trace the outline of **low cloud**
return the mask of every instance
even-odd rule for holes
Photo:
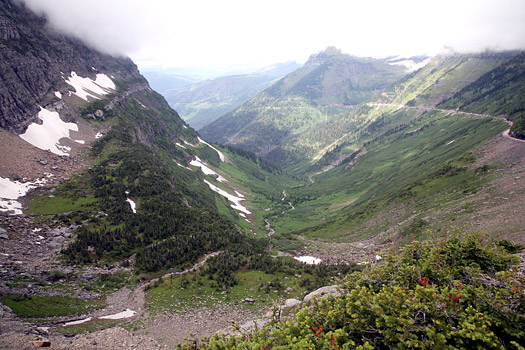
[[[33,12],[46,16],[51,27],[58,31],[78,37],[92,47],[100,51],[114,55],[128,55],[139,50],[146,44],[151,33],[143,15],[143,6],[139,6],[139,2],[122,0],[92,0],[88,1],[74,0],[22,0]]]
[[[323,3],[298,0],[266,0],[262,1],[228,0],[209,0],[187,1],[159,0],[22,0],[36,13],[45,13],[52,27],[80,38],[93,47],[106,53],[129,55],[141,66],[154,65],[178,67],[188,66],[213,68],[251,64],[260,66],[292,60],[305,61],[309,55],[330,46],[335,46],[348,53],[360,56],[384,57],[394,55],[406,56],[424,54],[432,55],[452,50],[458,52],[477,52],[487,50],[506,50],[525,49],[525,2],[521,0],[448,0],[432,1],[410,0],[330,0]]]

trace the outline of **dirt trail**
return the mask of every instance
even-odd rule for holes
[[[145,311],[145,293],[144,291],[146,287],[155,283],[160,279],[156,278],[138,285],[131,289],[126,287],[110,295],[106,299],[106,308],[98,311],[92,315],[98,317],[102,315],[113,314],[119,312],[128,308],[137,312],[137,316]],[[180,272],[174,272],[168,273],[162,276],[162,279],[167,279],[173,276],[178,276],[193,272],[200,268],[211,258],[217,256],[223,252],[219,251],[207,254],[198,262],[192,266],[192,267]]]
[[[373,106],[377,106],[394,107],[408,109],[413,109],[425,111],[433,110],[434,111],[438,111],[451,115],[460,114],[478,118],[490,118],[504,121],[511,126],[513,125],[513,122],[507,119],[503,116],[496,116],[492,115],[469,112],[462,111],[458,109],[442,109],[431,106],[408,106],[403,104],[383,103],[375,103],[371,102],[366,105]],[[525,142],[525,140],[523,140],[513,137],[509,134],[510,128],[502,133],[503,136],[512,140],[521,142]]]

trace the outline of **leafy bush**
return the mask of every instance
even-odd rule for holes
[[[204,339],[201,344],[181,345],[181,349],[417,349],[521,349],[525,339],[525,295],[523,278],[509,268],[515,263],[515,258],[497,243],[482,235],[469,235],[464,237],[456,236],[443,240],[415,242],[407,246],[398,254],[386,254],[382,263],[370,266],[363,271],[348,275],[341,287],[344,292],[340,297],[325,298],[299,310],[294,317],[280,322],[272,322],[263,328],[237,337],[215,336],[210,339]]]

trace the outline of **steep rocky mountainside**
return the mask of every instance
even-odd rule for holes
[[[29,12],[18,2],[1,2],[3,39],[2,84],[0,99],[3,103],[0,153],[0,348],[32,348],[30,341],[36,337],[50,339],[56,348],[98,348],[129,347],[147,339],[126,333],[126,339],[115,339],[119,329],[103,332],[104,336],[70,339],[74,334],[123,324],[173,345],[185,339],[195,329],[199,336],[210,335],[236,322],[245,322],[261,313],[271,302],[271,296],[288,297],[301,296],[312,289],[329,283],[331,274],[353,271],[356,265],[328,266],[315,270],[288,257],[275,259],[270,256],[268,237],[260,213],[252,211],[253,202],[281,197],[281,185],[294,181],[252,154],[222,150],[208,144],[171,109],[163,97],[152,90],[131,61],[98,53],[76,40],[53,31],[44,19]],[[304,286],[295,280],[269,285],[275,272],[308,276]],[[158,298],[158,291],[170,289],[170,299]],[[249,278],[236,276],[242,265]],[[263,280],[261,289],[252,288]]]
[[[74,89],[63,81],[73,71],[81,76],[95,79],[97,73],[109,73],[117,80],[135,80],[136,84],[146,84],[146,80],[139,75],[136,67],[129,58],[116,58],[94,51],[78,40],[58,33],[49,28],[45,18],[36,18],[31,12],[18,2],[3,1],[0,5],[0,115],[0,126],[5,129],[19,133],[23,133],[29,124],[37,121],[37,114],[40,106],[45,106],[60,101],[54,94],[56,90],[65,95]],[[72,112],[67,109],[62,113],[66,118],[71,117]]]
[[[523,77],[505,64],[521,55],[509,54],[438,57],[430,62],[426,59],[382,61],[350,57],[332,49],[313,56],[307,66],[291,74],[234,112],[232,125],[241,129],[231,144],[245,149],[209,145],[173,111],[163,97],[151,89],[130,60],[103,55],[47,26],[44,18],[34,16],[15,0],[0,4],[3,52],[1,101],[7,108],[2,110],[0,136],[0,347],[23,349],[50,343],[56,349],[158,348],[175,347],[194,333],[195,337],[235,331],[227,327],[233,323],[243,324],[235,330],[249,330],[268,322],[274,336],[281,338],[275,323],[303,300],[305,306],[312,295],[340,295],[334,281],[373,265],[360,279],[349,278],[347,288],[380,287],[390,280],[398,293],[388,293],[388,307],[402,295],[433,297],[427,305],[434,307],[437,295],[443,303],[434,311],[454,337],[459,326],[471,329],[471,316],[485,325],[479,333],[466,332],[466,338],[489,335],[490,328],[510,341],[523,342],[523,319],[518,302],[511,311],[515,326],[498,327],[508,321],[508,301],[523,300],[521,287],[506,270],[512,259],[500,250],[520,250],[513,242],[492,243],[471,235],[463,243],[453,236],[446,251],[442,251],[444,239],[456,230],[497,232],[502,237],[522,244],[525,185],[525,142],[509,137],[505,100],[518,115],[520,99],[502,96],[487,82],[494,76],[499,86],[508,81],[518,88]],[[309,347],[334,347],[343,332],[325,318],[338,308],[308,314],[309,307],[303,308],[303,329],[293,330],[320,342]],[[461,315],[466,298],[497,322],[492,329],[478,314]],[[481,292],[462,299],[449,293],[458,279],[474,283],[463,290]],[[418,259],[429,252],[428,245],[411,244],[431,236],[439,239],[429,259]],[[375,324],[368,307],[356,311],[366,328]],[[406,251],[402,266],[383,253],[397,249]],[[352,293],[358,305],[369,305],[375,294]],[[457,255],[465,262],[465,275],[454,277]],[[249,151],[254,150],[294,171],[288,172]],[[267,343],[270,328],[264,328],[257,348],[272,346]],[[434,269],[448,256],[452,257],[451,269]],[[414,314],[421,315],[419,304],[402,323],[412,325]],[[408,255],[429,265],[403,265]],[[401,62],[422,69],[409,73],[397,64]],[[366,336],[346,328],[360,342]],[[430,329],[427,317],[418,332]],[[433,273],[432,281],[415,277]],[[408,272],[401,282],[397,277],[400,270]],[[337,324],[349,324],[345,315]],[[485,303],[496,295],[495,305]],[[405,328],[399,335],[412,336]],[[377,345],[386,339],[380,334]],[[239,340],[231,339],[234,349]]]

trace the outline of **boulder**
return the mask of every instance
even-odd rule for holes
[[[36,347],[50,347],[51,345],[50,341],[46,340],[36,340],[31,343]]]
[[[287,299],[282,307],[283,309],[287,309],[295,307],[302,304],[303,303],[299,300],[295,299]]]
[[[339,296],[342,294],[338,286],[337,285],[334,285],[330,286],[326,286],[318,289],[308,294],[304,297],[303,302],[306,303],[310,302],[313,298],[320,299],[324,297],[331,296],[335,296],[333,297]]]

